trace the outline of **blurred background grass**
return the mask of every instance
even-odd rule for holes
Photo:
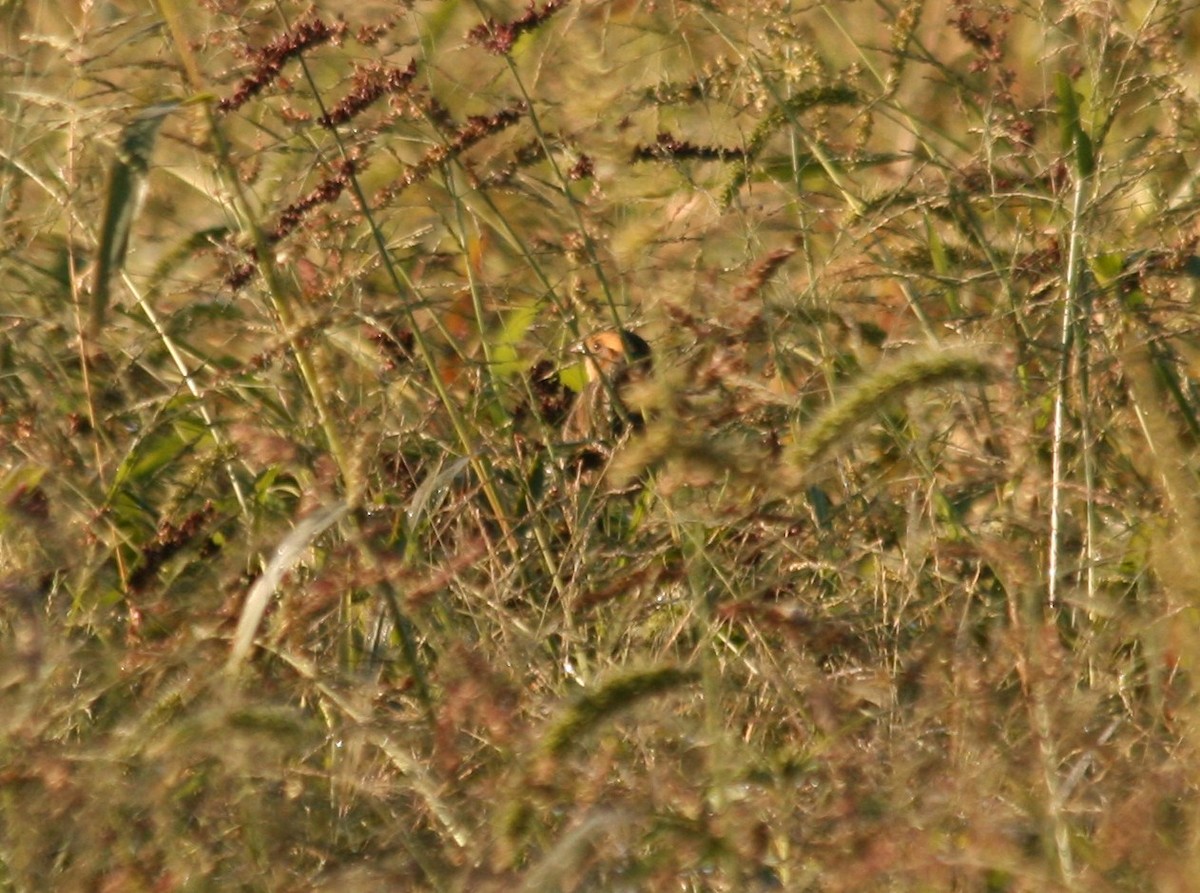
[[[544,890],[1188,890],[1195,884],[1197,828],[1193,675],[1198,591],[1196,253],[1196,15],[1178,4],[831,3],[626,3],[4,4],[0,378],[0,887],[15,890],[335,889]],[[579,438],[562,427],[584,377],[573,347],[585,333],[621,324],[652,344],[654,375],[621,395],[646,425]]]

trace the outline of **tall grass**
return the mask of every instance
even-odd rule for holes
[[[0,889],[876,890],[1184,890],[1197,872],[1196,700],[1191,688],[1200,597],[1196,314],[1196,16],[1176,3],[1025,6],[942,0],[896,4],[500,3],[50,4],[4,3],[3,250],[0,275]],[[634,328],[654,347],[653,376],[621,396],[646,424],[581,440],[563,428],[585,376],[572,347],[589,331]]]

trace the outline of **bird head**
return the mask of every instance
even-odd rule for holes
[[[576,352],[584,355],[588,381],[596,381],[603,377],[612,378],[620,369],[649,366],[651,354],[649,344],[637,334],[627,329],[608,329],[590,335],[573,348]]]

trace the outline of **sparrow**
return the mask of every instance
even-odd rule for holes
[[[573,348],[574,352],[582,354],[587,382],[577,397],[564,426],[564,436],[569,440],[609,440],[620,436],[628,430],[638,431],[645,424],[641,414],[634,410],[630,410],[622,398],[631,386],[645,380],[651,372],[651,353],[649,345],[642,337],[627,329],[609,329],[590,335]]]

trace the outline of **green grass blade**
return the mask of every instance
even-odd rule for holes
[[[180,106],[180,102],[169,102],[149,107],[142,111],[122,131],[118,150],[108,177],[88,323],[89,334],[94,338],[102,329],[110,298],[110,280],[123,268],[133,222],[144,198],[154,145],[165,116]]]

